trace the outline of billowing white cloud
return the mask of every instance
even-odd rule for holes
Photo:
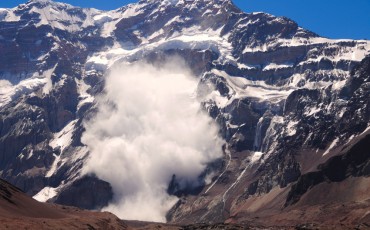
[[[220,157],[223,141],[218,136],[218,127],[208,115],[202,111],[200,105],[195,96],[197,81],[179,59],[173,58],[164,65],[158,68],[146,63],[125,64],[112,70],[106,81],[105,94],[98,99],[98,112],[95,117],[85,124],[86,131],[83,136],[82,141],[90,148],[90,157],[84,170],[85,173],[94,173],[100,178],[111,183],[115,196],[114,200],[105,210],[113,212],[121,218],[164,222],[166,212],[178,201],[176,197],[168,195],[166,191],[173,175],[183,183],[196,183],[200,175],[208,163]]]

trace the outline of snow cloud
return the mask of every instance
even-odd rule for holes
[[[85,125],[86,131],[81,140],[90,148],[90,157],[84,170],[85,173],[94,173],[100,178],[111,183],[115,194],[114,201],[104,210],[113,212],[121,218],[130,219],[165,222],[165,216],[167,212],[177,201],[176,197],[168,195],[167,189],[173,175],[183,184],[197,183],[200,174],[204,171],[207,164],[221,157],[223,140],[219,138],[217,125],[201,108],[195,96],[197,81],[183,62],[175,58],[158,67],[147,63],[124,64],[113,69],[107,78],[105,92],[98,100],[98,111],[95,117],[88,121]]]

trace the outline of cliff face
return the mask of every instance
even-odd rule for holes
[[[369,158],[369,130],[368,126],[369,114],[369,97],[368,82],[370,74],[369,63],[369,56],[355,67],[343,88],[336,94],[328,93],[332,86],[322,90],[304,89],[299,89],[290,94],[285,103],[283,116],[279,119],[269,118],[270,124],[263,139],[267,143],[269,137],[276,141],[269,156],[265,157],[263,153],[246,151],[242,152],[231,152],[229,158],[224,165],[221,176],[216,179],[216,183],[205,189],[202,193],[195,197],[185,197],[169,212],[169,219],[180,222],[205,221],[216,222],[221,219],[231,222],[259,223],[269,225],[293,225],[305,222],[314,223],[315,227],[340,224],[346,226],[356,223],[368,223],[369,217],[367,212],[369,184],[368,176]],[[290,122],[294,123],[294,129],[289,130]],[[319,109],[314,108],[319,105]]]
[[[83,123],[96,113],[95,98],[103,92],[107,73],[115,66],[145,60],[155,65],[162,65],[168,56],[180,56],[198,79],[197,97],[204,108],[220,127],[220,134],[227,142],[224,159],[211,165],[207,171],[215,173],[210,185],[203,184],[198,195],[186,196],[168,213],[169,220],[176,222],[217,222],[225,220],[241,220],[262,210],[279,210],[297,206],[315,190],[325,193],[320,187],[333,186],[333,182],[341,184],[358,183],[368,189],[368,155],[366,135],[369,131],[369,58],[364,57],[369,54],[370,42],[364,41],[327,39],[300,27],[293,20],[262,13],[245,14],[227,0],[161,1],[142,1],[108,12],[91,9],[83,9],[65,4],[39,0],[26,3],[15,8],[0,10],[0,75],[0,175],[25,191],[43,201],[47,200],[94,209],[106,205],[114,196],[110,185],[94,176],[81,174],[90,149],[80,141],[85,129]],[[84,200],[76,199],[82,191],[95,191]],[[337,202],[358,201],[355,197],[343,201],[339,193]]]

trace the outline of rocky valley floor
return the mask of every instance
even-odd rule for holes
[[[323,205],[313,205],[305,207],[303,206],[298,209],[292,208],[285,210],[280,213],[264,211],[262,212],[257,212],[253,215],[246,213],[241,213],[228,219],[225,223],[213,224],[187,224],[189,225],[155,223],[136,221],[125,221],[121,220],[111,213],[105,212],[96,212],[84,210],[69,206],[65,206],[39,202],[26,195],[22,191],[3,180],[0,180],[0,229],[144,229],[165,229],[182,230],[205,229],[315,229],[370,229],[370,212],[367,207],[370,207],[370,200],[354,203]]]

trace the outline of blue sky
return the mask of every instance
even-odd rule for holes
[[[279,16],[285,16],[294,20],[301,26],[312,31],[317,33],[322,36],[332,38],[370,39],[370,0],[234,0],[234,3],[240,8],[247,12],[251,12],[260,11],[270,13]],[[82,7],[92,7],[105,10],[114,9],[132,2],[137,2],[133,0],[58,0]],[[26,0],[0,0],[0,7],[13,7],[18,4],[26,2]]]

